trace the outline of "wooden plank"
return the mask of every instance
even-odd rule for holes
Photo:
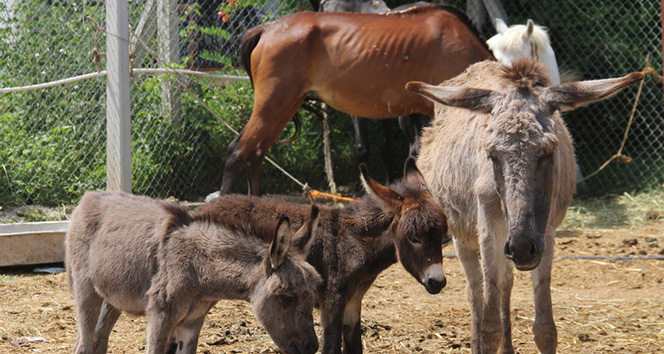
[[[107,163],[107,189],[131,192],[131,147],[130,95],[128,23],[128,0],[118,0],[114,1],[106,1],[107,43],[106,57],[107,61]]]

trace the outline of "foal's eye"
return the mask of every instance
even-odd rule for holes
[[[421,240],[414,235],[408,235],[408,240],[413,244],[417,244],[417,245],[421,244]]]
[[[278,295],[279,300],[281,303],[283,307],[292,307],[296,304],[297,298],[296,296],[292,295]]]

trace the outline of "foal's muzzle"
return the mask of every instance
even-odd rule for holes
[[[312,329],[311,332],[305,334],[304,338],[291,341],[287,349],[287,354],[314,354],[318,350],[319,344],[315,333]]]
[[[431,294],[438,294],[446,285],[446,278],[443,273],[442,268],[442,264],[437,263],[429,266],[425,271],[421,281],[426,290]]]

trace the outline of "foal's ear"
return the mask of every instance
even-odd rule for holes
[[[416,160],[412,157],[408,157],[405,164],[404,171],[404,179],[411,183],[418,183],[424,185],[426,188],[426,182],[424,177],[416,165]]]
[[[320,210],[316,205],[311,205],[311,213],[309,218],[307,222],[297,231],[293,237],[292,246],[294,246],[300,253],[306,257],[313,241],[316,236],[319,222]]]
[[[382,185],[371,179],[366,166],[362,163],[359,165],[361,174],[361,180],[368,194],[380,203],[383,209],[387,209],[396,214],[398,213],[403,203],[404,197],[391,189]]]
[[[289,219],[286,215],[282,215],[279,221],[269,248],[268,255],[270,265],[273,270],[277,269],[283,262],[286,258],[290,247],[292,235],[290,228],[290,223]]]
[[[542,99],[553,106],[553,108],[562,111],[569,111],[584,105],[606,99],[633,83],[640,81],[644,78],[644,74],[640,72],[635,72],[620,78],[586,81],[567,83],[554,86],[545,89]]]
[[[443,86],[431,85],[423,82],[411,81],[406,84],[406,89],[413,91],[434,102],[450,106],[468,109],[487,113],[491,111],[495,103],[499,93],[491,90],[469,88],[453,86]]]

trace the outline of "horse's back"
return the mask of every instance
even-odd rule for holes
[[[344,112],[371,118],[386,118],[413,113],[432,113],[432,104],[420,96],[404,89],[405,84],[412,80],[438,83],[459,73],[470,64],[491,57],[490,52],[460,15],[443,7],[426,6],[392,14],[330,13],[301,12],[289,15],[266,25],[264,32],[251,57],[251,69],[256,85],[261,85],[260,81],[271,82],[274,77],[289,77],[288,84],[301,87],[300,95],[312,91],[333,107]]]

